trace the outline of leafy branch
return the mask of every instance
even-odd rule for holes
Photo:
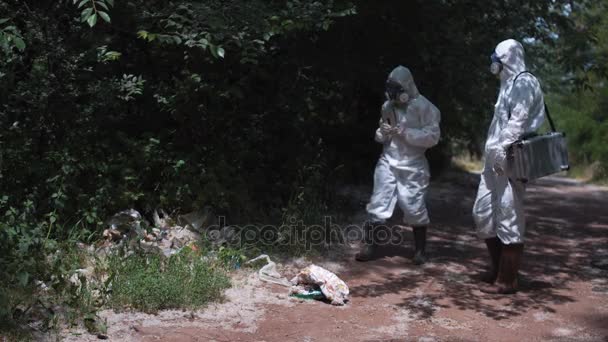
[[[102,18],[105,22],[110,23],[111,19],[108,13],[114,5],[114,0],[73,0],[74,5],[78,4],[78,8],[84,8],[81,13],[81,22],[86,22],[90,27],[94,27],[99,19],[97,18]]]
[[[10,51],[14,47],[21,51],[25,49],[26,45],[21,35],[18,30],[15,26],[8,26],[4,27],[0,27],[0,48],[6,52]],[[0,19],[0,25],[5,25],[10,19]]]

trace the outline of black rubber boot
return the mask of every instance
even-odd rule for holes
[[[426,242],[427,226],[422,226],[420,227],[413,227],[413,231],[415,246],[415,251],[413,260],[415,265],[420,265],[424,264],[427,260],[426,251]]]
[[[497,278],[499,271],[499,267],[502,248],[502,243],[498,237],[485,240],[486,245],[490,258],[490,269],[487,273],[482,276],[482,281],[493,285]]]
[[[371,260],[374,254],[376,248],[373,239],[374,225],[370,222],[366,222],[364,226],[363,233],[364,233],[363,240],[363,244],[359,253],[356,254],[355,259],[358,261],[363,262]]]

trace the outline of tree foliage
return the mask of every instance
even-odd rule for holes
[[[581,11],[574,13],[573,18],[577,32],[567,37],[575,46],[581,46],[582,34],[586,34],[592,44],[576,50],[561,41],[557,49],[559,54],[564,55],[576,53],[577,64],[567,64],[566,74],[554,72],[553,79],[554,91],[551,95],[550,100],[558,127],[567,133],[570,153],[573,165],[580,167],[592,166],[592,176],[597,180],[605,180],[608,176],[608,146],[605,141],[608,134],[608,86],[606,85],[608,60],[608,0],[581,3]]]

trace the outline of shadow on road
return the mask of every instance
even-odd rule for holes
[[[351,284],[352,297],[377,298],[387,295],[398,295],[403,297],[399,305],[420,318],[431,318],[438,308],[454,308],[462,310],[474,310],[496,320],[502,320],[521,315],[531,309],[554,313],[552,306],[577,301],[576,297],[566,290],[572,290],[572,283],[581,281],[594,283],[599,291],[608,291],[607,272],[591,266],[591,262],[598,252],[606,252],[608,237],[608,194],[606,189],[582,185],[557,179],[545,179],[528,187],[526,206],[528,221],[524,256],[521,275],[521,292],[511,297],[498,297],[480,292],[476,275],[486,267],[486,256],[485,245],[475,237],[471,215],[478,179],[477,175],[459,175],[455,178],[439,179],[432,187],[429,205],[433,226],[429,232],[430,238],[429,249],[432,256],[432,261],[423,267],[415,267],[409,259],[413,252],[411,240],[403,246],[385,247],[374,261],[363,264],[349,261],[349,269],[344,276]]]

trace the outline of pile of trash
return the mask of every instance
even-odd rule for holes
[[[96,314],[105,307],[112,292],[112,265],[113,257],[123,257],[141,253],[169,257],[178,253],[184,248],[197,249],[198,243],[203,241],[214,246],[232,244],[238,237],[234,227],[219,226],[214,212],[208,207],[183,215],[170,215],[162,209],[152,212],[148,219],[135,209],[129,209],[117,213],[106,221],[102,241],[97,241],[91,244],[77,242],[78,268],[56,274],[45,282],[41,280],[34,280],[34,284],[38,287],[36,302],[32,306],[19,305],[14,308],[14,315],[28,319],[28,325],[42,334],[58,321],[71,319],[72,314],[64,302],[57,303],[56,298],[63,298],[67,293],[80,300],[82,295],[86,296],[87,313],[83,318],[83,325],[89,333],[96,335],[101,339],[108,339],[106,321]],[[60,249],[47,256],[49,264],[55,263],[55,260],[73,252]],[[213,258],[217,256],[211,253],[206,257]]]
[[[214,218],[210,210],[206,209],[201,211],[179,216],[177,220],[172,219],[164,210],[154,211],[152,227],[139,212],[133,209],[129,209],[115,214],[108,222],[108,227],[103,233],[106,242],[100,247],[112,249],[123,245],[127,240],[131,245],[135,244],[146,252],[162,255],[166,257],[176,254],[184,247],[191,246],[196,242],[201,240],[201,232],[211,223]]]
[[[260,269],[258,273],[259,279],[263,281],[280,285],[290,287],[289,294],[294,297],[305,299],[327,300],[333,305],[343,306],[349,299],[349,289],[345,282],[333,273],[319,266],[313,264],[303,269],[290,281],[280,275],[276,268],[276,264],[265,254],[246,262],[251,264],[261,260],[266,260],[267,264]]]
[[[231,241],[238,237],[235,231],[229,227],[222,227],[218,229],[210,228],[216,219],[209,209],[180,216],[175,220],[163,210],[154,211],[152,226],[147,222],[137,210],[129,209],[116,214],[108,222],[108,227],[103,233],[105,240],[98,252],[103,249],[109,252],[126,244],[129,252],[139,248],[146,252],[167,257],[179,253],[186,245],[196,249],[195,243],[201,241],[204,233],[205,240],[215,245],[222,244],[227,241]],[[345,282],[333,273],[319,266],[313,264],[303,269],[290,281],[280,275],[274,262],[265,254],[246,262],[251,264],[264,259],[267,263],[257,272],[260,280],[290,288],[289,295],[299,298],[325,300],[334,305],[344,305],[348,301],[349,289]]]

